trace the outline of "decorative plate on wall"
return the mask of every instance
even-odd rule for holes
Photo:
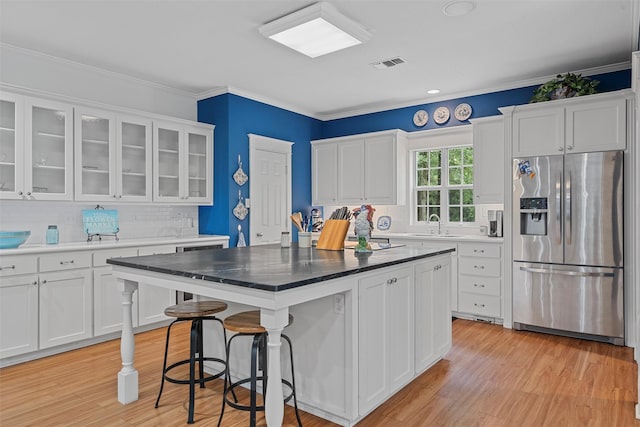
[[[380,216],[377,222],[377,226],[378,230],[385,231],[389,230],[389,229],[391,225],[391,217],[389,216]]]
[[[428,121],[429,117],[427,112],[424,110],[419,110],[417,111],[416,111],[413,117],[413,122],[415,126],[421,127],[425,125]]]
[[[449,109],[448,108],[443,106],[436,109],[434,113],[434,120],[436,124],[442,124],[446,123],[449,119],[450,115]]]
[[[472,113],[472,109],[470,105],[466,103],[462,103],[457,106],[456,107],[454,111],[454,117],[459,121],[463,121],[468,120]]]

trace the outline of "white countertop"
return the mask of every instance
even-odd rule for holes
[[[448,241],[455,242],[472,242],[495,243],[503,243],[504,239],[501,237],[491,237],[484,235],[470,235],[452,234],[448,235],[444,234],[441,235],[425,233],[399,232],[387,232],[373,231],[372,236],[374,238],[378,237],[391,239],[395,238],[400,239],[408,239],[426,241],[431,241],[444,242]]]
[[[169,245],[174,244],[179,245],[191,243],[216,242],[228,241],[229,236],[223,235],[198,235],[187,237],[173,237],[169,236],[131,239],[122,238],[116,241],[111,237],[100,240],[90,241],[61,243],[56,245],[36,244],[24,244],[18,248],[14,249],[0,249],[0,256],[58,252],[82,250],[107,249],[141,246],[160,245]]]

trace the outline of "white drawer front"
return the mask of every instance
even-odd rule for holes
[[[501,317],[500,302],[500,297],[472,294],[464,292],[460,292],[459,303],[459,311],[461,312],[486,316],[493,317]]]
[[[493,244],[482,244],[462,243],[458,245],[458,251],[460,256],[488,257],[491,258],[500,258],[501,254],[501,245]]]
[[[40,272],[57,271],[61,271],[82,268],[87,268],[91,266],[91,252],[72,252],[49,255],[44,255],[39,257],[39,264]]]
[[[129,257],[138,255],[138,250],[135,248],[124,248],[122,249],[108,250],[98,251],[93,254],[93,266],[96,267],[103,266],[107,266],[106,260],[111,258],[120,257]]]
[[[501,277],[501,259],[462,257],[459,261],[459,270],[460,274],[485,276],[490,277]]]
[[[0,257],[0,277],[4,277],[17,275],[37,273],[37,256],[4,256]]]
[[[460,275],[459,282],[460,291],[463,292],[476,293],[486,295],[501,296],[501,278],[478,276],[474,276]]]
[[[162,246],[157,246],[141,247],[138,251],[138,255],[142,256],[149,255],[159,254],[176,253],[176,245],[164,245]]]

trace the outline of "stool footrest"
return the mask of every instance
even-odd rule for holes
[[[179,366],[187,364],[187,365],[191,362],[188,358],[174,363],[165,369],[164,373],[164,377],[166,381],[177,384],[190,384],[190,379],[177,379],[173,378],[168,375],[171,370]],[[223,367],[223,370],[215,374],[205,376],[201,379],[195,379],[193,383],[198,383],[200,384],[219,378],[223,376],[225,372]],[[205,357],[201,360],[206,361],[210,361],[226,365],[225,361],[221,359],[212,357]],[[200,361],[197,358],[196,361]]]
[[[223,397],[226,403],[227,404],[236,409],[250,411],[252,406],[247,405],[243,405],[231,400],[227,395],[231,393],[235,398],[235,394],[233,394],[236,388],[244,384],[251,382],[251,378],[246,378],[233,383],[228,386],[226,392]],[[282,379],[282,383],[288,387],[291,392],[283,399],[285,403],[292,399],[294,394],[293,389],[291,382],[285,379]],[[255,406],[255,410],[260,411],[264,411],[264,405],[259,406]],[[256,381],[262,381],[263,377],[261,376],[256,377]]]

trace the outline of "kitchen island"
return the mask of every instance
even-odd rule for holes
[[[452,343],[449,302],[449,283],[451,276],[451,249],[416,247],[399,247],[357,255],[353,250],[329,251],[298,247],[284,248],[274,245],[241,248],[218,249],[161,255],[110,259],[114,274],[123,284],[123,330],[121,342],[122,369],[118,374],[118,400],[125,404],[138,399],[138,374],[133,364],[134,346],[131,305],[133,294],[140,283],[189,292],[197,295],[260,308],[262,324],[268,332],[268,369],[270,380],[267,385],[265,418],[269,427],[281,425],[284,411],[280,361],[280,336],[294,307],[304,307],[289,334],[297,351],[311,351],[316,354],[341,354],[337,384],[326,384],[322,378],[334,378],[331,363],[326,369],[296,364],[300,386],[310,391],[300,393],[304,409],[343,425],[355,423],[443,356]],[[335,295],[330,325],[340,322],[338,341],[331,342],[337,333],[331,327],[321,328],[327,311],[311,304]],[[330,401],[333,395],[340,395],[338,402]],[[318,357],[314,364],[322,366],[322,358]]]

